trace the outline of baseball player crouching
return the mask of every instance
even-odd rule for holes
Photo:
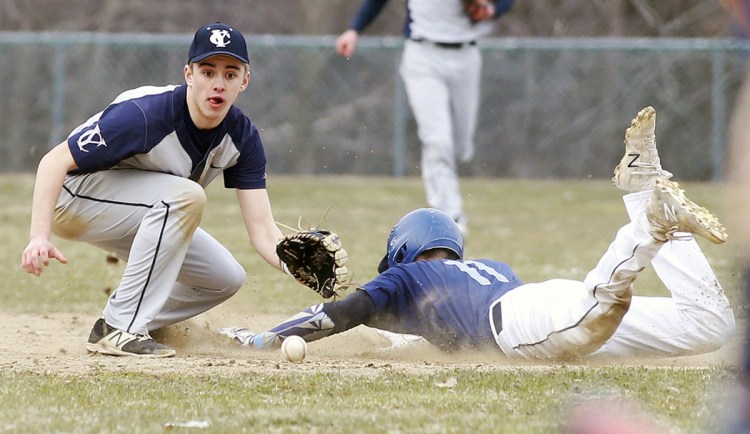
[[[225,301],[239,290],[246,277],[245,271],[226,248],[199,226],[206,202],[205,187],[220,174],[226,187],[236,189],[240,209],[251,243],[265,261],[283,270],[274,248],[283,235],[274,221],[266,186],[266,159],[260,135],[252,121],[233,104],[250,83],[249,59],[244,37],[238,30],[226,24],[214,23],[197,29],[184,68],[184,85],[145,86],[123,92],[107,107],[76,128],[69,137],[46,154],[39,164],[33,197],[30,240],[22,255],[22,268],[38,277],[53,258],[67,264],[67,258],[51,241],[51,232],[65,239],[85,242],[114,253],[127,262],[121,281],[108,300],[101,317],[93,326],[86,347],[90,352],[118,355],[169,357],[176,351],[152,339],[148,332],[193,317]]]
[[[689,200],[676,183],[669,180],[672,175],[662,169],[655,144],[655,111],[649,106],[637,114],[626,134],[626,154],[615,171],[614,184],[629,193],[623,197],[631,222],[622,227],[596,266],[580,281],[561,279],[523,284],[507,264],[488,259],[464,260],[462,235],[452,218],[441,210],[422,208],[407,214],[393,227],[387,245],[387,253],[379,268],[380,275],[340,301],[311,306],[268,331],[257,333],[242,327],[229,327],[219,331],[242,344],[255,348],[277,348],[286,336],[297,335],[312,341],[362,324],[391,332],[420,336],[444,351],[499,349],[506,356],[533,359],[565,359],[593,355],[620,356],[680,356],[714,351],[728,341],[736,329],[730,305],[693,235],[699,235],[716,244],[726,241],[726,231],[713,214]],[[651,263],[672,297],[643,297],[632,295],[633,283],[640,272]]]

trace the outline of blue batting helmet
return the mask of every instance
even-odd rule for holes
[[[378,267],[379,274],[396,264],[413,262],[417,256],[428,250],[442,248],[455,252],[459,258],[463,259],[463,238],[458,227],[452,218],[442,211],[430,208],[422,208],[413,211],[402,217],[392,229],[387,243],[387,253]]]

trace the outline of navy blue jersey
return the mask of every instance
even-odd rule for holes
[[[420,335],[443,350],[454,351],[463,348],[473,348],[496,347],[489,321],[489,310],[492,302],[522,283],[507,264],[484,259],[476,260],[443,260],[419,261],[390,268],[373,280],[363,286],[363,290],[367,292],[375,303],[375,316],[366,325],[395,332]]]
[[[185,124],[190,122],[186,104],[187,85],[176,86],[145,86],[123,92],[103,111],[93,116],[74,130],[66,140],[78,167],[73,173],[85,173],[111,169],[138,169],[167,173],[194,180],[205,187],[222,172],[226,188],[253,189],[266,188],[266,159],[259,133],[248,117],[233,105],[224,120],[213,130],[213,134],[197,134],[194,126]]]

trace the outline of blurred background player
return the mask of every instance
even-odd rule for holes
[[[750,219],[750,73],[747,74],[736,101],[729,130],[730,153],[729,164],[730,194],[728,198],[733,210],[732,230],[736,233],[740,243],[740,258],[743,268],[741,285],[746,311],[750,305],[750,227],[748,223]],[[744,329],[743,351],[738,378],[738,396],[733,401],[726,433],[737,434],[750,432],[750,322],[746,318]],[[731,12],[734,26],[732,31],[737,37],[744,38],[745,42],[750,35],[750,0],[726,0],[723,2]]]
[[[722,0],[723,4],[730,14],[731,34],[737,37],[746,38],[750,37],[750,0]]]
[[[219,331],[244,345],[259,348],[277,348],[286,336],[297,335],[312,341],[362,324],[391,332],[418,335],[444,351],[501,349],[506,356],[536,359],[556,359],[590,355],[617,356],[678,356],[716,351],[734,335],[734,314],[709,264],[691,234],[701,235],[716,244],[726,241],[725,229],[709,211],[688,200],[677,184],[667,179],[672,175],[662,170],[655,144],[655,111],[650,106],[639,112],[626,133],[626,153],[615,171],[615,185],[629,193],[623,197],[631,222],[622,227],[604,255],[583,281],[557,279],[524,285],[507,264],[487,259],[463,260],[463,239],[453,219],[437,209],[420,209],[407,214],[393,227],[387,245],[387,253],[379,267],[380,275],[340,301],[311,306],[268,331],[259,334],[242,327],[231,327]],[[650,262],[672,297],[632,296],[633,281]]]
[[[283,235],[274,221],[266,188],[266,158],[258,129],[234,104],[251,79],[245,38],[239,31],[225,24],[215,23],[198,28],[190,47],[182,85],[141,87],[121,93],[110,105],[75,129],[68,138],[46,154],[39,164],[33,197],[30,240],[22,256],[22,267],[37,277],[52,258],[67,264],[66,256],[51,243],[51,231],[62,238],[85,242],[114,253],[127,263],[118,287],[110,296],[101,317],[92,328],[86,348],[91,352],[115,355],[170,357],[176,351],[152,339],[148,332],[200,314],[228,299],[239,290],[247,277],[243,268],[222,244],[198,226],[206,204],[205,186],[222,174],[225,187],[236,189],[240,209],[251,244],[270,265],[283,269],[274,248]]]
[[[456,158],[463,163],[471,161],[474,155],[474,138],[480,99],[481,57],[477,40],[491,30],[491,21],[503,15],[512,7],[514,0],[476,1],[454,0],[406,0],[407,15],[404,28],[405,44],[401,61],[400,72],[415,119],[421,144],[421,170],[428,206],[443,210],[452,217],[464,234],[468,231],[467,222],[459,187]],[[380,12],[388,0],[365,0],[352,21],[349,28],[336,39],[336,52],[347,58],[354,56],[359,36]]]

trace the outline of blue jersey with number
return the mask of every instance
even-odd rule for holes
[[[206,187],[218,174],[223,174],[225,187],[229,188],[250,189],[261,189],[266,187],[266,159],[259,133],[250,120],[237,107],[232,106],[223,121],[214,129],[207,131],[198,130],[190,119],[186,101],[187,85],[175,86],[145,86],[123,92],[103,111],[93,116],[74,130],[67,139],[68,146],[78,167],[72,174],[84,173],[110,169],[136,169],[160,172],[191,179]]]
[[[444,350],[453,351],[462,348],[473,348],[496,347],[489,320],[489,310],[493,301],[522,283],[507,264],[489,260],[443,260],[419,261],[390,268],[362,287],[375,302],[375,316],[366,325],[395,332],[419,335]]]

